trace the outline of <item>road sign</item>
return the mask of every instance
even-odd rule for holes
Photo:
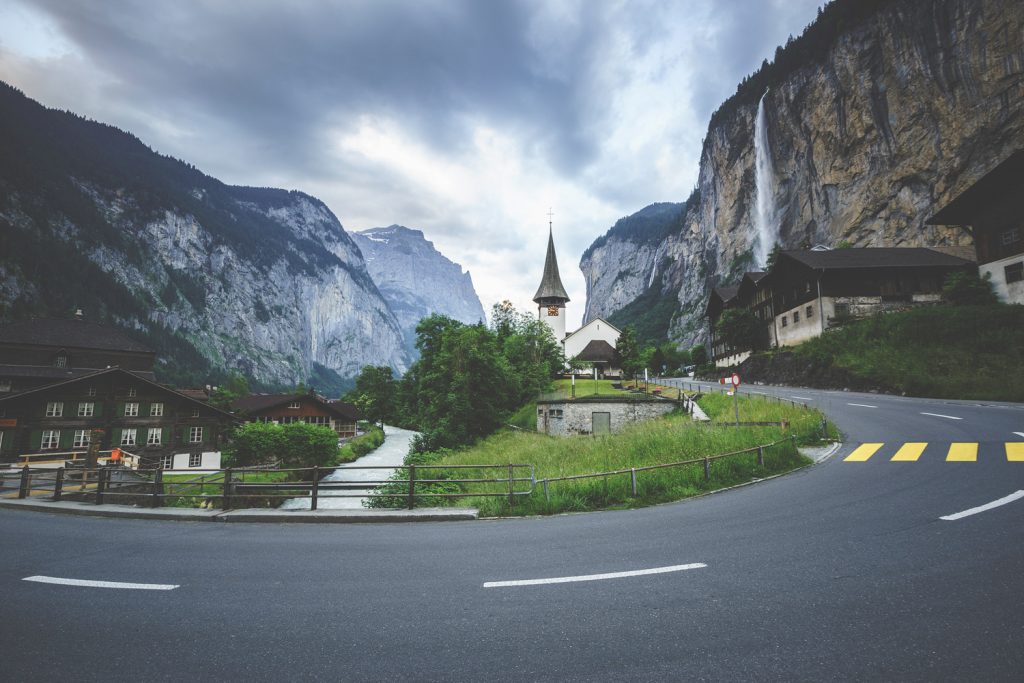
[[[740,384],[740,378],[738,374],[734,373],[733,373],[731,377],[731,383],[734,387],[738,387]]]

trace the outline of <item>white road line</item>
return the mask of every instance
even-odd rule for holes
[[[485,588],[523,586],[590,581],[629,577],[665,573],[674,572],[707,567],[704,563],[687,564],[639,570],[587,575],[524,580],[517,580],[486,582],[482,585]]]
[[[919,413],[925,415],[943,418],[955,420],[961,420],[964,418],[960,417],[953,416],[924,412]]]
[[[1014,434],[1024,438],[1024,432],[1013,432]]]
[[[809,401],[813,400],[812,398],[799,396],[792,396],[793,399]]]
[[[864,404],[854,403],[849,403],[846,405],[852,406],[870,408],[877,408],[877,406]]]
[[[180,585],[135,583],[104,581],[84,580],[43,576],[29,576],[22,580],[42,583],[86,587],[144,590],[172,590],[178,588]]]
[[[757,394],[762,395],[767,395],[767,393],[766,392],[758,391],[749,391],[749,393]]]
[[[950,515],[940,517],[941,520],[949,521],[953,521],[995,508],[1015,501],[1024,497],[1024,490],[1018,490],[1018,491],[999,499],[983,505]]]

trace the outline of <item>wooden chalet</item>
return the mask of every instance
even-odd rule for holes
[[[313,392],[294,394],[257,394],[235,400],[230,407],[246,421],[285,424],[300,422],[316,425],[328,426],[336,432],[340,438],[350,438],[355,436],[359,413],[353,405],[340,401],[329,401]]]

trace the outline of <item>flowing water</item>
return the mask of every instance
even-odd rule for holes
[[[773,166],[768,137],[768,128],[765,110],[765,98],[768,93],[767,89],[759,102],[755,124],[754,144],[755,148],[755,193],[756,197],[755,226],[756,231],[755,258],[759,267],[764,267],[770,252],[779,237],[775,213]]]

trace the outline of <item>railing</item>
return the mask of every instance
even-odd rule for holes
[[[549,483],[556,482],[629,475],[631,480],[632,495],[636,497],[638,488],[637,474],[641,472],[703,464],[705,481],[710,480],[711,470],[711,463],[717,460],[757,452],[759,466],[764,467],[764,453],[766,449],[788,442],[796,442],[796,434],[767,444],[763,444],[742,450],[669,463],[629,468],[605,472],[570,475],[559,477],[552,477],[538,480],[536,483],[542,486],[546,500],[550,500]]]

